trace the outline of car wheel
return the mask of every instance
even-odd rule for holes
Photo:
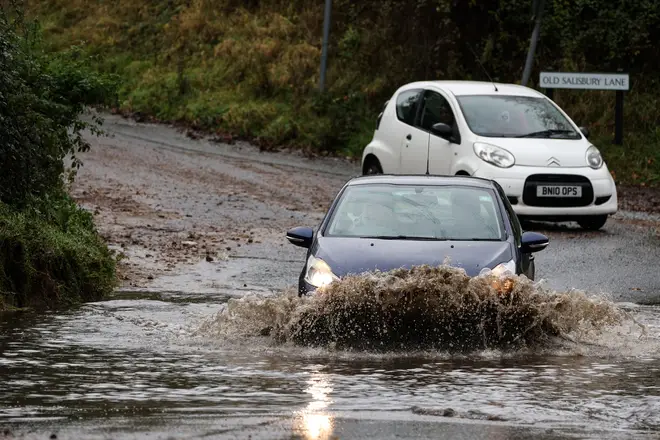
[[[365,165],[363,172],[363,175],[370,175],[383,174],[383,172],[380,164],[378,160],[374,158],[370,158]]]
[[[304,281],[305,268],[303,266],[303,269],[300,274],[298,280],[298,297],[301,297],[307,294]]]
[[[597,216],[592,216],[581,218],[583,219],[578,220],[578,224],[579,224],[581,228],[588,230],[594,231],[598,230],[604,226],[607,220],[607,215],[601,215]]]
[[[529,276],[528,277],[531,281],[535,281],[535,262],[533,259],[530,263],[528,271]]]

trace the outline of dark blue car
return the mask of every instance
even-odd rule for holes
[[[287,231],[287,238],[293,245],[308,248],[306,262],[299,277],[299,295],[307,294],[344,276],[377,270],[384,271],[426,264],[434,266],[445,264],[464,269],[469,276],[476,276],[485,268],[500,272],[508,271],[534,279],[535,269],[533,253],[545,249],[550,241],[546,236],[533,232],[523,232],[519,221],[500,185],[495,181],[466,176],[392,175],[373,175],[355,178],[346,183],[337,195],[316,233],[310,227],[298,227]]]

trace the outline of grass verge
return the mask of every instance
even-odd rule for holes
[[[92,215],[80,208],[68,196],[58,200],[45,200],[37,207],[19,211],[0,203],[0,310],[20,308],[57,308],[71,306],[82,302],[100,300],[116,286],[115,268],[116,260],[95,229]]]

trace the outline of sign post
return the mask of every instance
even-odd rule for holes
[[[608,90],[616,91],[615,118],[615,144],[622,145],[623,141],[623,110],[624,92],[629,90],[629,75],[622,73],[613,74],[599,73],[578,73],[556,72],[541,72],[540,77],[540,86],[546,90],[546,94],[552,99],[554,89]]]
[[[619,145],[623,145],[623,111],[624,95],[622,90],[616,90],[615,115],[615,144]]]
[[[321,92],[324,92],[326,79],[327,61],[329,38],[330,21],[331,17],[331,12],[332,0],[326,0],[325,2],[323,31],[322,52],[321,56],[320,77],[319,88]]]

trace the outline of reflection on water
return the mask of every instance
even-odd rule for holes
[[[340,415],[395,423],[464,420],[541,428],[622,430],[631,433],[660,432],[660,356],[658,350],[659,309],[641,306],[631,310],[637,320],[645,324],[650,332],[646,340],[629,339],[613,348],[570,345],[558,351],[509,353],[488,351],[453,357],[439,352],[372,354],[275,345],[267,338],[219,340],[194,334],[200,319],[217,310],[217,306],[132,300],[97,303],[66,314],[40,316],[18,315],[0,324],[0,426],[11,424],[31,427],[38,422],[77,423],[103,421],[105,425],[150,428],[170,424],[180,431],[206,415],[216,423],[209,432],[224,429],[229,439],[251,426],[276,426],[307,439],[342,438]],[[432,428],[427,436],[439,438]]]
[[[320,440],[329,439],[333,431],[333,417],[327,412],[331,403],[330,394],[332,390],[328,374],[321,373],[317,371],[311,373],[311,377],[306,381],[308,386],[304,391],[311,395],[312,399],[306,407],[296,415],[295,424],[295,430],[301,433],[306,439],[313,440]]]
[[[304,437],[311,440],[331,438],[329,437],[332,432],[332,420],[331,416],[322,414],[314,414],[306,413],[303,414],[304,432]]]

